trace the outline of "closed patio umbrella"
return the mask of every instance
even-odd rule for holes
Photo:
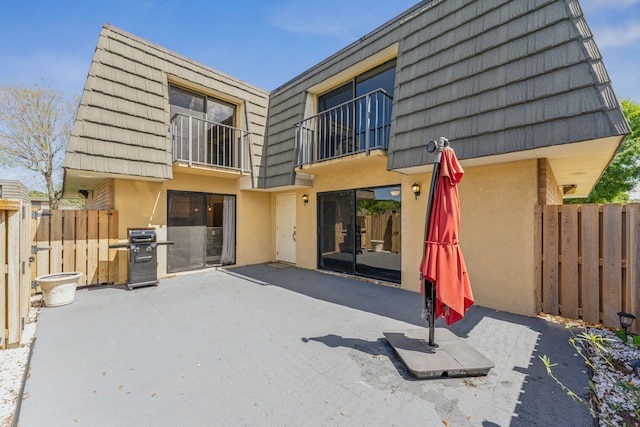
[[[429,344],[434,345],[434,323],[436,318],[444,317],[448,326],[463,318],[464,314],[474,301],[465,263],[458,242],[460,227],[460,205],[457,185],[462,178],[464,172],[446,138],[439,138],[427,210],[424,255],[420,266],[423,300],[423,317],[430,322]]]

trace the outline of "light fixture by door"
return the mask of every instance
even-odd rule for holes
[[[411,187],[411,189],[415,196],[416,201],[418,197],[421,193],[420,189],[420,185],[416,183],[414,183]]]
[[[309,200],[309,196],[307,194],[303,194],[302,196],[302,200],[305,206],[308,204]]]

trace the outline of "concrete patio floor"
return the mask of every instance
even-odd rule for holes
[[[36,339],[18,425],[22,427],[53,426],[313,426],[318,425],[419,426],[576,426],[593,425],[587,410],[567,397],[546,373],[538,357],[545,354],[558,364],[555,372],[572,390],[586,394],[587,377],[583,363],[567,342],[569,333],[562,325],[474,306],[465,318],[450,329],[496,365],[486,377],[417,380],[409,374],[383,336],[382,330],[425,327],[420,317],[420,297],[415,293],[307,270],[257,265],[222,271],[210,270],[161,280],[160,285],[128,291],[123,287],[103,287],[78,290],[73,304],[41,310],[37,328]]]

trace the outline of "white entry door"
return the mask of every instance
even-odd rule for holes
[[[296,263],[296,198],[295,194],[284,194],[276,196],[276,252],[277,260],[290,263]]]

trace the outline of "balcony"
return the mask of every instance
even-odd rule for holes
[[[201,166],[226,169],[246,173],[250,171],[249,143],[248,132],[223,124],[209,121],[197,117],[180,114],[175,114],[172,118],[170,124],[170,131],[173,150],[173,161],[187,163],[189,167],[194,166]]]
[[[379,89],[308,118],[296,124],[296,166],[301,168],[305,165],[364,152],[368,155],[371,150],[387,150],[389,142],[392,104],[392,97],[383,90]]]

